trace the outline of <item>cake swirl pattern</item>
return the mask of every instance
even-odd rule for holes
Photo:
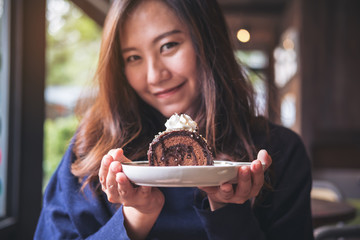
[[[149,165],[158,166],[173,166],[196,165],[213,165],[213,160],[211,151],[207,144],[206,140],[197,132],[197,124],[188,116],[184,114],[180,115],[174,114],[168,121],[166,125],[168,127],[167,130],[157,135],[152,142],[149,147],[148,155]],[[169,129],[168,125],[175,126],[177,128]],[[185,123],[185,127],[181,129],[181,122]]]

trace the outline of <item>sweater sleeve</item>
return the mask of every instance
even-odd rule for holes
[[[71,173],[70,168],[74,158],[72,151],[72,146],[70,146],[52,177],[46,189],[44,196],[42,209],[35,234],[33,239],[125,239],[129,239],[126,232],[123,222],[124,222],[122,211],[122,207],[117,209],[108,202],[101,196],[96,196],[89,188],[85,188],[84,192],[80,191],[81,186],[77,178]]]
[[[255,216],[252,211],[249,200],[243,204],[229,204],[224,207],[212,212],[208,210],[195,208],[203,224],[209,240],[220,240],[227,239],[225,240],[248,239],[255,239],[260,240],[265,239],[264,233],[262,232]]]

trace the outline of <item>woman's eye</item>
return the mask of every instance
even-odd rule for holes
[[[140,56],[134,55],[132,55],[126,58],[126,62],[133,62],[140,59]]]
[[[178,45],[180,43],[174,42],[171,42],[167,43],[161,46],[160,52],[163,52],[169,50],[174,47]]]

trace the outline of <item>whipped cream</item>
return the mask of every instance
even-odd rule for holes
[[[186,130],[195,132],[197,129],[197,123],[191,119],[191,117],[185,114],[181,114],[180,116],[176,113],[169,118],[165,124],[166,128],[166,132],[180,130]]]

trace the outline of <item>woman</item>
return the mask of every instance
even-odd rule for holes
[[[83,116],[78,130],[62,161],[47,187],[44,199],[44,205],[34,239],[66,239],[70,238],[111,239],[312,239],[312,229],[310,207],[310,196],[311,181],[310,164],[303,145],[298,136],[286,129],[268,123],[265,119],[255,116],[253,93],[234,57],[224,19],[215,0],[186,1],[182,0],[119,0],[114,2],[106,20],[96,78],[99,83],[98,96]],[[214,151],[215,158],[236,161],[252,161],[251,167],[239,168],[237,184],[225,183],[218,187],[188,188],[158,188],[133,186],[122,171],[121,162],[145,159],[148,145],[156,134],[163,129],[164,121],[175,112],[188,114],[198,123],[200,131]],[[265,174],[267,181],[264,187],[264,171],[261,164],[265,164],[265,169],[271,168],[272,178]]]

